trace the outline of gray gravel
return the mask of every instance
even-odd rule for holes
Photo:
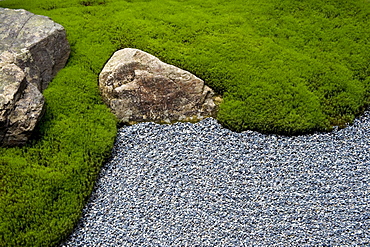
[[[159,125],[152,123],[144,123],[119,129],[112,160],[104,166],[90,201],[84,209],[83,216],[74,232],[63,246],[361,246],[370,245],[370,152],[370,114],[366,113],[351,126],[331,133],[289,137],[274,135],[264,135],[251,131],[235,133],[223,128],[213,119],[207,119],[197,124],[181,123],[170,125]]]

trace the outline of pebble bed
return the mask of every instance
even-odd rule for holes
[[[275,135],[265,135],[252,131],[237,133],[221,127],[212,117],[196,124],[182,123],[171,125],[160,125],[152,123],[143,123],[119,129],[112,158],[103,168],[89,202],[83,210],[83,215],[75,230],[62,246],[251,246],[370,246],[370,114],[367,112],[351,126],[331,132],[290,137]]]

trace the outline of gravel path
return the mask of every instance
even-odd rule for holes
[[[273,135],[264,135],[251,131],[235,133],[223,128],[213,119],[207,119],[197,124],[183,123],[172,125],[159,125],[151,123],[144,123],[119,129],[112,160],[104,166],[90,201],[84,210],[83,217],[74,232],[63,246],[344,246],[361,246],[370,245],[370,138],[370,114],[367,113],[351,126],[331,133],[289,137]]]

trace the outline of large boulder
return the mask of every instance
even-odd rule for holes
[[[62,26],[54,22],[48,17],[36,15],[24,10],[13,10],[0,8],[0,146],[13,146],[25,144],[32,132],[42,116],[44,111],[44,99],[42,92],[60,69],[63,68],[69,56],[70,51],[70,47],[66,38],[66,32]]]
[[[215,114],[216,110],[216,105],[214,102],[214,93],[212,89],[205,85],[203,81],[189,72],[163,62],[151,55],[138,49],[126,48],[116,52],[105,65],[99,76],[99,86],[104,100],[121,122],[131,124],[144,121],[152,121],[162,123],[169,123],[179,121],[197,121]]]

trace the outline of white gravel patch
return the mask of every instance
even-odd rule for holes
[[[171,125],[159,125],[152,123],[143,123],[120,129],[113,152],[113,158],[103,168],[92,195],[75,230],[63,246],[361,246],[370,245],[370,115],[368,112],[349,127],[329,133],[288,137],[276,135],[265,135],[252,131],[235,133],[223,128],[213,119],[207,119],[196,124],[182,123]]]

